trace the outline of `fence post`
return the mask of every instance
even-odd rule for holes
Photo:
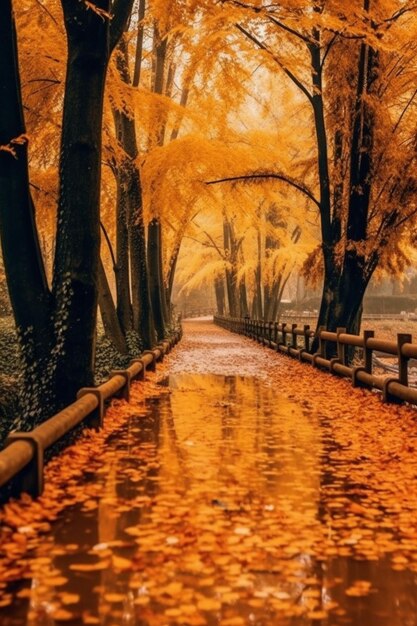
[[[274,324],[274,342],[276,345],[276,349],[278,345],[278,322],[275,321]]]
[[[408,386],[408,361],[409,359],[402,354],[402,346],[406,343],[412,343],[412,335],[408,333],[401,333],[397,335],[398,355],[399,377],[399,382],[403,385]]]
[[[272,343],[272,331],[273,323],[274,322],[270,321],[268,323],[268,339],[269,347],[271,347]]]
[[[357,374],[362,371],[372,375],[372,350],[367,346],[367,342],[369,338],[373,338],[375,333],[371,330],[365,330],[363,333],[364,350],[363,355],[364,365],[360,366],[354,367],[352,371],[352,387],[366,387],[367,385],[360,382],[357,378]]]
[[[249,336],[249,323],[250,319],[248,315],[247,314],[244,318],[244,332],[245,336]]]
[[[287,330],[286,332],[287,323],[282,323],[281,328],[283,329],[281,330],[282,336],[282,345],[286,346],[286,340]]]
[[[400,403],[403,401],[395,396],[394,396],[389,393],[389,384],[392,382],[399,382],[401,385],[408,386],[408,358],[402,354],[402,346],[406,343],[412,343],[412,335],[408,333],[399,333],[397,335],[398,365],[399,373],[398,378],[389,378],[384,381],[383,394],[383,398],[384,402],[391,402]]]
[[[313,359],[312,362],[313,366],[316,366],[316,361],[317,357],[325,357],[325,341],[321,336],[322,331],[323,331],[327,330],[325,326],[319,326],[317,335],[319,340],[318,351],[313,355]]]
[[[311,351],[310,350],[310,335],[309,333],[310,329],[310,325],[304,325],[304,347],[307,352]]]
[[[347,358],[346,353],[346,345],[339,342],[339,335],[347,331],[345,327],[338,327],[336,330],[337,337],[336,341],[337,347],[337,357],[331,358],[330,361],[330,372],[334,374],[334,364],[339,363],[346,365]]]
[[[297,327],[297,324],[292,323],[294,324],[291,325],[292,341],[291,347],[295,349],[297,349],[297,336],[294,331]]]
[[[40,496],[43,491],[44,481],[43,477],[44,463],[44,452],[42,444],[38,437],[32,432],[11,432],[8,436],[5,442],[5,447],[19,441],[26,441],[32,446],[33,452],[32,460],[12,479],[13,488],[11,493],[12,497],[19,497],[22,492],[27,492],[34,498]]]
[[[373,368],[372,359],[372,349],[367,347],[367,341],[369,338],[373,338],[375,334],[373,330],[366,330],[363,332],[364,346],[364,366],[366,372],[372,374],[372,366]]]
[[[346,345],[344,344],[339,343],[339,335],[345,333],[346,333],[346,327],[338,327],[336,331],[337,333],[337,351],[339,362],[346,366],[347,362],[347,356]]]

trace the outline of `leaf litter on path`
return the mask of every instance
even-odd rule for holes
[[[117,400],[107,414],[105,433],[89,433],[47,466],[47,492],[36,503],[25,497],[4,507],[2,513],[1,600],[6,607],[14,599],[5,582],[37,575],[51,593],[53,614],[88,624],[107,612],[117,624],[140,618],[142,624],[220,624],[226,626],[257,623],[298,624],[310,623],[363,625],[355,616],[366,615],[366,626],[402,624],[395,612],[397,578],[417,571],[417,447],[414,409],[383,404],[377,394],[352,388],[351,384],[207,324],[190,323],[181,345],[165,359],[162,373],[134,386],[132,406]],[[74,539],[58,546],[49,531],[61,510],[76,505],[100,530],[91,555]],[[69,607],[64,598],[80,597],[63,582],[70,571],[85,582],[94,576],[98,607],[85,609],[82,600]],[[142,404],[144,396],[158,398],[163,394],[158,417],[149,422]],[[366,600],[377,598],[388,621],[371,613]],[[159,376],[171,375],[171,388],[156,384]],[[393,587],[392,598],[382,598],[388,580]],[[88,466],[90,479],[83,480],[84,467]],[[62,572],[55,564],[62,561]]]

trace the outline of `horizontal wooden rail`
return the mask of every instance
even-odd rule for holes
[[[147,369],[155,371],[157,361],[162,361],[164,357],[181,338],[181,330],[168,340],[164,340],[152,350],[145,351],[139,358],[133,359],[127,369],[113,371],[107,381],[96,387],[79,389],[76,401],[29,432],[11,432],[7,438],[4,449],[0,450],[0,487],[8,486],[7,497],[16,496],[25,491],[35,498],[43,492],[44,452],[81,423],[87,427],[99,429],[103,424],[106,405],[112,397],[122,397],[129,401],[131,380],[143,378]],[[0,493],[0,500],[4,500],[4,494]]]
[[[417,403],[417,388],[409,386],[409,359],[417,359],[417,344],[413,344],[411,335],[403,333],[397,334],[397,341],[388,341],[375,338],[374,331],[367,330],[361,335],[348,334],[344,328],[339,328],[335,333],[320,327],[317,333],[318,348],[314,355],[311,350],[311,340],[316,334],[307,325],[300,329],[296,324],[269,322],[247,318],[233,318],[222,316],[214,316],[214,322],[225,329],[247,336],[275,350],[309,363],[314,366],[329,370],[331,373],[351,379],[353,386],[361,386],[378,389],[382,392],[384,401]],[[390,358],[396,357],[397,361],[396,376],[376,375],[373,371],[374,355]],[[361,363],[355,366],[351,365],[349,357],[349,347],[358,356],[357,349],[360,349]]]

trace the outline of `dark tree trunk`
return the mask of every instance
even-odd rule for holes
[[[263,319],[264,313],[263,307],[262,290],[262,273],[261,250],[261,234],[258,229],[257,236],[257,265],[255,271],[255,295],[256,319]]]
[[[87,11],[85,5],[68,0],[63,0],[64,18],[68,42],[68,54],[61,142],[60,179],[58,214],[59,228],[57,234],[53,291],[56,301],[55,324],[59,351],[66,355],[66,359],[59,359],[56,368],[56,383],[63,406],[72,401],[81,385],[94,385],[94,355],[97,300],[97,285],[100,239],[100,199],[102,116],[105,81],[109,51],[109,33],[108,22],[91,11]],[[102,1],[97,6],[109,11],[109,2]]]
[[[324,326],[333,332],[339,327],[346,327],[349,333],[355,331],[359,320],[363,297],[372,273],[360,245],[365,243],[367,235],[374,125],[374,116],[371,105],[367,102],[367,96],[371,93],[378,74],[378,55],[366,43],[362,43],[358,57],[357,88],[353,117],[350,151],[349,192],[346,229],[347,243],[342,259],[336,252],[341,236],[340,203],[342,199],[342,190],[339,186],[334,189],[335,209],[333,220],[330,219],[330,200],[328,190],[327,147],[324,123],[324,110],[321,93],[320,51],[316,45],[312,50],[313,81],[317,91],[313,98],[313,107],[315,114],[319,162],[319,170],[321,189],[321,216],[324,266],[324,278],[323,293],[318,322],[318,326]],[[335,151],[336,160],[341,158],[342,138],[336,134]],[[317,348],[317,340],[313,344],[313,349]],[[367,10],[367,0],[365,0],[365,10]]]
[[[129,240],[128,225],[129,201],[125,182],[126,174],[122,168],[118,168],[116,175],[117,192],[116,205],[116,262],[115,273],[117,314],[121,328],[124,334],[133,329],[133,316],[131,300],[129,264]]]
[[[109,285],[104,267],[101,260],[99,264],[98,281],[98,301],[102,320],[106,336],[108,337],[118,351],[122,354],[127,354],[127,347],[125,337],[120,325],[115,306]]]
[[[165,338],[166,330],[166,320],[164,314],[164,305],[162,300],[163,294],[163,290],[160,283],[161,269],[160,265],[161,261],[160,236],[160,225],[158,220],[154,219],[149,223],[148,232],[148,259],[150,275],[150,289],[152,308],[157,336],[159,341]]]
[[[61,141],[59,206],[52,296],[47,287],[44,268],[40,253],[32,203],[29,192],[26,143],[17,144],[15,164],[7,160],[8,152],[0,152],[0,225],[5,267],[23,356],[25,426],[47,418],[51,413],[73,401],[79,388],[94,383],[94,357],[100,229],[99,208],[102,110],[105,79],[110,48],[120,34],[131,8],[132,0],[119,0],[117,6],[120,11],[112,22],[112,38],[108,21],[81,3],[62,0],[68,47],[68,54]],[[0,89],[2,100],[0,115],[0,140],[5,146],[25,131],[19,79],[17,48],[11,1],[7,0],[0,7],[0,33],[2,44],[3,61],[0,65]],[[109,11],[109,1],[99,0],[96,7]]]
[[[221,316],[225,315],[225,297],[224,280],[220,277],[216,277],[214,281],[217,314]]]
[[[235,263],[235,258],[230,225],[227,219],[224,219],[223,225],[224,243],[224,247],[226,258],[230,266],[226,268],[225,273],[228,302],[229,314],[232,317],[238,317],[238,304],[237,283],[237,279]]]
[[[170,307],[172,306],[172,294],[175,276],[176,268],[178,260],[180,249],[181,244],[175,245],[175,247],[170,259],[168,277],[167,297],[167,301]]]
[[[131,211],[130,224],[130,254],[132,270],[133,314],[134,320],[134,326],[142,340],[144,348],[150,349],[155,344],[155,331],[154,314],[150,294],[151,284],[147,261],[147,255],[145,235],[145,227],[143,221],[143,217],[137,221],[132,209]]]
[[[27,142],[24,138],[19,144],[12,141],[25,134],[25,130],[18,65],[16,33],[11,0],[4,0],[0,5],[0,40],[2,44],[2,59],[0,66],[0,145],[9,146],[15,151],[15,155],[0,149],[0,232],[3,258],[8,288],[20,345],[25,401],[24,411],[29,419],[38,420],[44,411],[49,411],[54,402],[50,386],[45,395],[45,408],[39,390],[40,382],[47,371],[53,346],[53,334],[50,320],[52,312],[51,295],[48,288],[35,225],[34,209],[29,190]]]
[[[150,348],[154,345],[155,335],[151,305],[148,268],[146,254],[145,228],[143,214],[141,179],[140,174],[136,161],[138,154],[135,126],[135,118],[121,112],[116,114],[118,118],[119,140],[126,156],[120,167],[124,198],[123,208],[125,213],[119,215],[120,223],[120,233],[123,237],[123,243],[126,256],[125,262],[128,267],[130,262],[131,290],[131,307],[133,329],[139,334],[144,348]],[[118,70],[124,83],[130,86],[130,76],[128,64],[128,54],[126,41],[122,39],[119,45],[119,55],[117,61]],[[134,81],[140,80],[141,33],[139,33],[137,45],[137,55],[135,69]],[[144,2],[139,4],[139,16],[142,20],[144,13]],[[124,277],[124,294],[129,286]],[[123,229],[126,223],[127,232]]]
[[[240,317],[244,317],[248,315],[249,311],[248,303],[247,298],[247,292],[245,279],[243,278],[239,284],[239,297],[240,313]]]

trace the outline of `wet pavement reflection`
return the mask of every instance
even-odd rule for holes
[[[252,378],[186,374],[173,376],[166,383],[169,392],[147,401],[147,416],[131,416],[123,429],[111,436],[106,464],[96,476],[87,478],[100,484],[100,497],[64,511],[33,562],[33,577],[18,588],[14,605],[0,611],[0,626],[52,626],[59,623],[111,626],[216,626],[318,626],[417,626],[417,574],[411,571],[394,571],[388,558],[355,558],[349,551],[349,541],[372,539],[372,529],[352,527],[344,552],[331,546],[333,524],[326,492],[338,485],[338,467],[330,465],[337,445],[331,437],[327,425],[284,397],[278,389]],[[344,509],[337,515],[348,515]]]

